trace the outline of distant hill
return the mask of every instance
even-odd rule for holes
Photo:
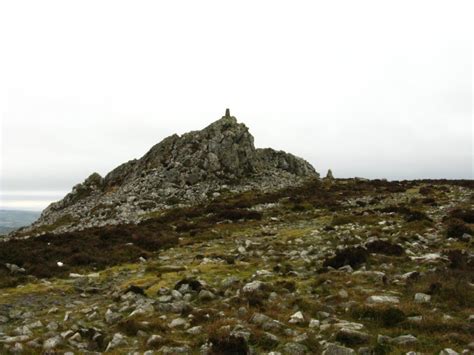
[[[0,235],[6,234],[21,227],[29,225],[35,221],[39,216],[40,212],[31,211],[11,210],[0,210]]]

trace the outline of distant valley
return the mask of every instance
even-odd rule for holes
[[[12,231],[24,226],[30,225],[32,223],[40,216],[41,212],[37,211],[32,211],[10,210],[0,210],[0,236],[7,234]]]

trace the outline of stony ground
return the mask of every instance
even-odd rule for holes
[[[312,197],[279,196],[275,202],[257,204],[246,208],[260,217],[232,221],[224,219],[197,230],[182,227],[177,244],[123,264],[94,269],[89,266],[77,266],[60,277],[42,278],[30,276],[18,279],[18,286],[0,289],[0,353],[48,354],[97,353],[120,354],[394,354],[411,353],[439,354],[474,353],[474,289],[472,184],[455,184],[448,182],[373,183],[343,180],[324,182],[320,189],[331,192],[336,204],[327,207]],[[29,273],[13,266],[9,264],[10,273]]]

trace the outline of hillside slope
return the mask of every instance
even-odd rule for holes
[[[350,180],[309,180],[304,185],[271,192],[254,191],[223,195],[199,205],[168,210],[140,223],[89,229],[61,234],[49,234],[26,240],[9,240],[0,247],[0,264],[18,264],[0,269],[0,349],[5,353],[23,350],[32,353],[45,351],[100,352],[115,354],[143,353],[150,354],[268,354],[272,352],[286,354],[378,354],[420,352],[450,354],[473,351],[474,317],[473,181],[415,181],[395,182]]]

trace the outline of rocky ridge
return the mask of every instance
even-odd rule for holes
[[[227,110],[225,116],[200,131],[194,131],[179,136],[175,134],[152,147],[142,158],[129,161],[119,166],[103,177],[94,172],[82,183],[75,186],[72,191],[60,201],[51,204],[31,227],[24,229],[22,233],[40,234],[46,232],[60,232],[125,223],[137,223],[158,211],[172,207],[196,204],[225,193],[233,193],[256,189],[267,191],[300,184],[306,178],[319,176],[312,166],[306,161],[291,154],[271,149],[255,149],[254,139],[245,125],[238,122]]]

